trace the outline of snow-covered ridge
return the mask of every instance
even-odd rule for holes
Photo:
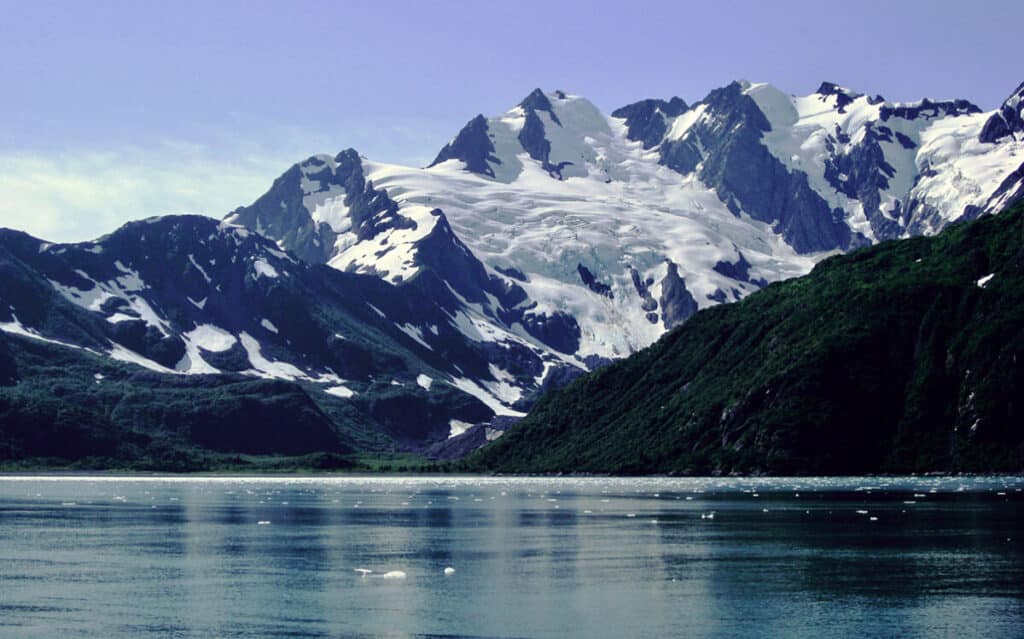
[[[924,232],[936,232],[974,207],[982,208],[1004,180],[1021,162],[1022,144],[1011,138],[998,145],[982,142],[982,129],[994,114],[984,113],[967,101],[892,103],[828,85],[832,92],[792,97],[767,84],[748,84],[744,92],[755,101],[772,126],[764,136],[764,145],[790,169],[805,172],[813,189],[833,206],[846,212],[848,226],[874,241]],[[857,176],[836,169],[844,163],[855,171],[874,168],[877,173]],[[878,203],[855,196],[870,193],[877,188]],[[926,202],[926,210],[915,215],[911,203]],[[880,214],[887,224],[872,224],[868,218]],[[866,156],[856,162],[840,162],[859,153]],[[846,184],[859,178],[869,183],[845,188]]]
[[[432,165],[424,170],[358,159],[360,181],[393,205],[374,214],[413,222],[402,229],[386,223],[373,242],[353,231],[352,195],[324,178],[324,171],[338,175],[339,157],[317,156],[300,165],[303,207],[312,224],[327,224],[336,235],[334,249],[325,261],[338,269],[377,274],[394,283],[414,279],[420,268],[419,244],[432,233],[440,210],[458,238],[493,276],[522,288],[532,312],[567,314],[576,320],[581,334],[575,356],[621,357],[645,346],[696,309],[742,298],[766,282],[805,274],[819,258],[841,248],[937,229],[974,209],[995,210],[991,197],[1018,166],[1016,140],[993,145],[980,142],[979,131],[989,117],[966,101],[892,103],[827,83],[808,96],[790,96],[769,85],[745,83],[716,91],[693,106],[679,100],[650,100],[616,111],[621,117],[607,116],[585,98],[560,91],[534,91],[510,110],[493,117],[477,116],[443,148]],[[791,176],[804,176],[816,203],[803,194],[773,194],[771,183],[755,191],[730,188],[730,170],[744,180],[752,175],[734,167],[754,150],[749,144],[759,145]],[[485,304],[465,326],[470,340],[482,321],[494,324],[497,305]],[[1011,201],[1016,191],[1003,189],[998,205]],[[495,327],[495,331],[515,334],[515,324]],[[799,178],[776,189],[793,188]]]

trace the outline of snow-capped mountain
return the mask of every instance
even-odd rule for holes
[[[414,279],[419,265],[429,259],[418,246],[435,224],[445,223],[486,270],[486,281],[522,289],[528,318],[559,319],[559,351],[577,356],[618,357],[643,347],[700,308],[741,298],[767,283],[805,273],[824,255],[902,236],[935,232],[951,221],[998,210],[1020,195],[1019,89],[998,112],[984,113],[966,100],[893,103],[826,83],[810,96],[792,97],[766,84],[734,82],[690,106],[680,99],[640,101],[606,115],[583,97],[536,90],[503,115],[473,118],[424,170],[374,162],[349,149],[335,157],[315,156],[293,167],[254,205],[236,210],[228,219],[268,234],[286,248],[345,270],[378,274],[397,284]],[[505,331],[552,344],[509,313],[500,296],[489,291],[480,312],[465,311]],[[441,275],[450,285],[461,266]],[[575,322],[579,332],[578,345],[568,338]],[[455,289],[466,298],[476,285]]]
[[[546,369],[561,361],[526,338],[497,346],[483,337],[471,341],[465,335],[474,325],[445,309],[465,303],[427,272],[420,274],[421,287],[398,288],[376,276],[347,273],[321,265],[310,265],[280,250],[275,243],[247,229],[199,216],[169,216],[132,223],[97,241],[79,244],[50,244],[18,232],[0,233],[0,327],[5,333],[135,365],[154,372],[176,376],[221,375],[284,380],[300,386],[308,393],[347,400],[368,422],[402,445],[414,447],[440,440],[470,424],[488,422],[497,414],[521,415],[512,407],[525,398],[522,390],[536,388]]]
[[[0,284],[0,330],[27,338],[56,342],[172,375],[218,374],[280,379],[355,407],[361,418],[407,447],[429,446],[499,416],[520,416],[546,384],[566,380],[605,361],[643,348],[702,308],[739,299],[775,281],[804,274],[826,255],[889,239],[936,232],[951,222],[1001,210],[1024,195],[1024,84],[996,111],[985,113],[965,100],[894,103],[827,83],[809,96],[789,96],[770,85],[733,82],[691,105],[679,98],[643,100],[606,114],[581,96],[537,90],[498,117],[475,116],[424,169],[379,163],[348,149],[334,155],[315,155],[290,167],[256,202],[232,211],[221,224],[198,217],[175,217],[134,223],[91,244],[53,245],[11,232],[0,238],[8,275]]]

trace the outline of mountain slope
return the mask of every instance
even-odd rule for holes
[[[0,346],[0,381],[14,379],[0,394],[6,402],[0,430],[10,436],[15,424],[36,424],[42,432],[65,420],[63,407],[90,405],[90,413],[81,420],[120,432],[161,430],[170,422],[238,415],[217,428],[225,431],[235,421],[257,427],[265,421],[278,430],[265,436],[252,432],[259,445],[246,441],[245,428],[229,438],[231,452],[294,452],[302,420],[291,425],[288,410],[275,412],[275,396],[315,421],[322,432],[313,450],[420,448],[447,438],[461,424],[487,423],[496,413],[517,414],[492,398],[497,393],[512,402],[519,398],[518,384],[532,387],[545,368],[542,349],[466,338],[458,317],[446,313],[444,304],[457,304],[457,295],[439,283],[429,268],[415,277],[422,284],[402,290],[376,276],[343,272],[297,260],[268,240],[243,228],[196,216],[171,216],[132,223],[95,242],[56,246],[14,231],[0,231],[0,331],[7,336]],[[233,396],[268,396],[262,414],[224,404],[199,410],[206,392],[231,403]],[[104,402],[54,400],[62,386],[78,388],[86,397],[116,384],[119,392]],[[151,397],[151,406],[126,408],[140,394]],[[174,410],[162,408],[162,391],[170,397]],[[46,357],[70,363],[65,367],[45,363]],[[91,454],[85,445],[78,455]]]
[[[470,460],[469,468],[521,472],[795,473],[844,474],[891,471],[1024,470],[1024,260],[1024,205],[1000,214],[951,227],[936,237],[895,241],[823,261],[808,276],[772,285],[738,303],[702,311],[650,348],[545,396],[524,420]]]

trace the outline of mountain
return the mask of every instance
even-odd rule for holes
[[[416,450],[447,459],[499,436],[545,392],[646,347],[705,308],[743,299],[774,282],[803,275],[831,255],[894,238],[935,234],[950,223],[995,212],[1024,196],[1020,87],[998,109],[985,114],[965,100],[894,103],[827,83],[807,97],[789,96],[768,85],[734,81],[691,105],[679,98],[643,100],[605,114],[581,96],[535,90],[503,115],[474,117],[424,169],[378,163],[349,148],[333,155],[314,155],[288,168],[257,201],[232,211],[220,222],[179,215],[133,223],[95,242],[55,245],[11,231],[0,232],[0,332],[0,382],[8,423],[70,424],[67,402],[53,400],[62,383],[87,395],[109,386],[141,398],[166,388],[168,404],[190,416],[235,414],[265,424],[260,445],[245,442],[242,430],[212,448],[164,412],[127,412],[114,395],[79,420],[107,433],[145,432],[179,452],[194,449],[224,453],[288,450],[287,410],[302,405],[331,452]],[[228,400],[235,391],[267,406],[264,412]],[[10,456],[25,454],[24,433],[5,442]],[[209,395],[209,404],[188,404],[188,394]],[[65,369],[46,365],[47,357],[69,363]]]
[[[382,164],[347,150],[334,157],[316,155],[290,168],[261,199],[232,213],[227,220],[267,234],[289,250],[343,270],[379,274],[397,285],[415,273],[414,263],[432,259],[417,247],[427,211],[439,209],[453,234],[487,274],[455,288],[459,264],[439,275],[471,303],[461,310],[502,334],[521,330],[547,347],[577,359],[623,357],[649,344],[697,310],[742,298],[770,282],[804,274],[825,256],[893,238],[935,233],[952,221],[998,211],[1024,194],[1023,142],[1018,134],[1019,98],[1012,97],[997,111],[985,113],[966,100],[894,103],[825,82],[811,95],[794,98],[766,84],[733,82],[691,105],[679,98],[644,100],[605,114],[581,96],[536,90],[503,115],[473,117],[425,169]],[[486,289],[493,279],[522,290],[528,310],[520,323],[503,298]]]
[[[773,284],[738,303],[704,310],[645,350],[544,396],[525,419],[469,460],[468,468],[510,472],[853,474],[887,472],[1021,471],[1024,467],[1024,275],[1024,204],[998,215],[952,225],[936,237],[893,241],[821,261],[808,276]]]
[[[0,329],[5,335],[0,351],[0,414],[8,457],[62,455],[71,450],[56,441],[29,446],[26,432],[12,435],[11,424],[20,423],[42,432],[55,429],[167,435],[166,429],[174,430],[179,444],[206,447],[206,435],[188,429],[189,419],[167,409],[160,395],[172,395],[177,407],[203,403],[189,394],[213,394],[196,429],[239,430],[210,450],[250,453],[412,449],[445,439],[463,424],[487,423],[497,413],[518,414],[491,399],[493,393],[510,399],[516,391],[510,382],[531,384],[544,371],[546,355],[522,342],[500,347],[485,339],[466,340],[462,328],[443,308],[457,299],[426,268],[417,276],[423,287],[400,290],[381,278],[298,261],[269,240],[246,229],[198,216],[169,216],[132,223],[92,243],[53,245],[15,231],[0,231]],[[290,411],[298,404],[321,433],[308,445],[301,445],[301,420],[293,422]],[[264,409],[238,407],[238,393],[258,398]],[[215,415],[238,415],[243,425],[231,426],[232,418],[206,424]],[[246,433],[254,420],[266,429],[265,437]],[[78,455],[111,453],[84,445]],[[92,401],[110,386],[114,393],[104,401]]]

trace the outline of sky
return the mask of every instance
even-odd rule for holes
[[[155,2],[0,0],[0,226],[20,229],[52,241],[82,241],[109,232],[127,220],[169,213],[197,213],[218,217],[257,198],[290,164],[317,153],[335,153],[350,146],[374,160],[424,166],[475,115],[503,113],[536,87],[584,95],[606,112],[642,98],[680,96],[690,103],[735,79],[769,82],[789,93],[808,94],[825,80],[893,100],[963,97],[987,110],[995,108],[1024,78],[1019,53],[1024,6],[1020,0],[803,2],[669,1],[509,2],[353,0],[272,2],[235,0]]]

